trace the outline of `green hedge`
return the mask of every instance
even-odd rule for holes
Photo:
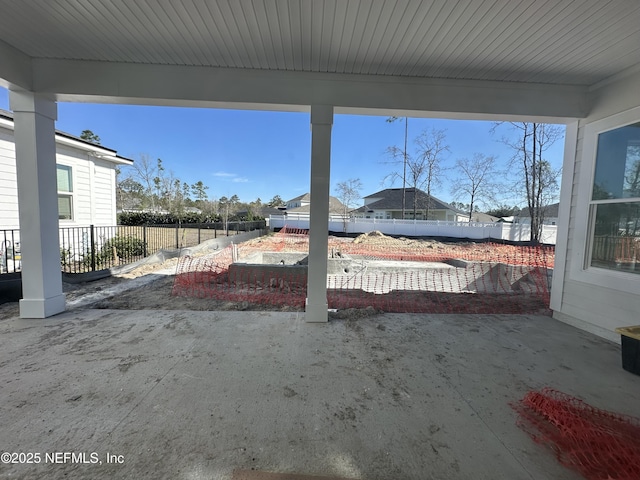
[[[130,226],[174,224],[181,223],[188,224],[221,222],[220,216],[211,216],[200,213],[191,212],[180,216],[169,214],[146,212],[123,212],[118,215],[118,224]]]
[[[218,215],[208,215],[201,213],[190,212],[180,216],[170,214],[147,212],[123,212],[118,214],[118,225],[135,226],[150,225],[179,224],[197,224],[222,222],[224,220]],[[265,218],[254,215],[245,215],[236,215],[228,219],[232,222],[241,221],[261,221]]]

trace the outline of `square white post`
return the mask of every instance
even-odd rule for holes
[[[21,253],[22,257],[22,279],[23,297],[20,301],[20,318],[45,318],[65,311],[65,296],[62,292],[62,281],[60,261],[56,160],[55,129],[55,122],[57,115],[57,105],[53,100],[26,91],[10,91],[10,106],[14,113],[14,124],[19,212]]]
[[[331,132],[333,120],[333,106],[321,105],[312,105],[311,110],[311,129],[312,133],[311,152],[310,218],[307,294],[306,305],[306,322],[328,322],[328,307],[326,290],[327,280],[329,211],[331,139]]]

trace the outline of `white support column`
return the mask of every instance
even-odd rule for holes
[[[20,302],[20,317],[25,318],[45,318],[61,312],[65,310],[65,296],[62,292],[62,284],[60,260],[56,162],[55,123],[57,115],[57,106],[55,101],[24,91],[10,91],[10,105],[14,115],[21,251],[22,255],[22,274],[23,298]]]
[[[312,133],[311,156],[310,217],[310,228],[306,309],[306,322],[328,322],[328,307],[326,291],[327,275],[329,210],[330,172],[331,142],[331,132],[333,120],[333,106],[321,105],[312,105],[311,110],[311,127]]]

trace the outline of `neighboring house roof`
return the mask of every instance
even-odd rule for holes
[[[271,215],[275,215],[282,214],[286,208],[282,207],[278,208],[279,207],[273,207],[265,206],[260,209],[259,215],[265,218],[269,217]]]
[[[56,142],[79,148],[98,158],[114,163],[130,165],[133,164],[133,160],[118,155],[116,150],[111,149],[102,145],[92,143],[81,138],[59,130],[55,130]],[[14,128],[14,116],[12,112],[0,109],[0,123],[12,129]]]
[[[306,193],[301,195],[287,201],[284,203],[289,203],[297,201],[305,201],[310,202],[311,199],[310,194],[311,193]]]
[[[371,210],[402,210],[402,188],[389,188],[364,197],[365,199],[370,198],[379,198],[381,199],[353,211],[357,212]],[[427,202],[431,198],[429,209],[433,210],[449,210],[459,212],[455,208],[431,195],[431,197],[419,189],[405,188],[405,210],[409,211],[413,209],[414,195],[417,195],[417,204],[419,209],[425,209]]]
[[[254,214],[261,217],[266,218],[272,215],[280,215],[284,213],[284,208],[280,208],[265,206],[261,206],[260,208],[251,212]],[[246,215],[249,211],[245,209],[243,210],[236,211],[236,215],[241,216]]]
[[[344,214],[344,204],[335,197],[331,196],[329,198],[329,213],[334,214]],[[307,204],[296,208],[286,209],[286,213],[310,213],[311,205]],[[291,200],[289,202],[300,200],[307,198],[310,200],[310,196],[307,192],[306,194]]]
[[[559,214],[559,203],[554,203],[543,207],[544,218],[557,218]],[[517,217],[524,218],[529,218],[530,216],[528,208],[524,208],[520,209],[520,211],[515,214]]]
[[[489,223],[493,223],[498,221],[500,217],[496,217],[485,213],[477,212],[473,212],[471,218],[472,222]],[[468,213],[466,215],[468,218]]]

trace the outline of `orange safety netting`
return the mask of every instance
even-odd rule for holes
[[[550,268],[553,264],[553,249],[548,247],[526,247],[488,243],[476,244],[450,244],[407,241],[398,245],[376,244],[376,238],[369,244],[330,236],[328,257],[339,264],[327,276],[327,296],[329,307],[337,309],[373,307],[386,312],[427,313],[537,313],[548,310]],[[236,246],[230,246],[218,253],[204,257],[184,257],[179,260],[173,295],[270,305],[287,305],[301,308],[305,305],[307,278],[306,265],[268,265],[234,264],[234,259],[244,259],[258,252],[298,253],[302,259],[309,249],[309,238],[306,231],[283,229],[278,234]],[[343,267],[340,261],[349,261]]]
[[[519,414],[518,425],[526,431],[534,441],[549,447],[554,451],[560,463],[579,472],[588,480],[640,480],[640,419],[595,408],[576,398],[550,388],[545,388],[540,391],[531,391],[513,407]]]

